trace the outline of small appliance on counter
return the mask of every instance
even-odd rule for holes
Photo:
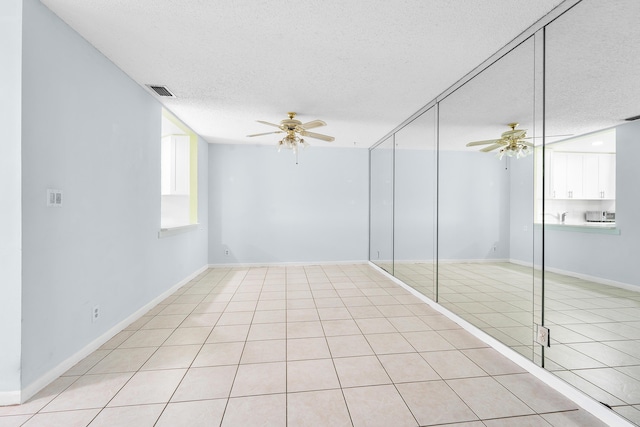
[[[601,211],[585,211],[585,220],[588,222],[615,222],[615,212]]]

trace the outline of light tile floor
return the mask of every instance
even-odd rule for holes
[[[373,269],[365,265],[340,265],[269,268],[229,268],[209,269],[140,318],[23,405],[0,408],[0,427],[169,426],[426,426],[598,426],[605,425]]]

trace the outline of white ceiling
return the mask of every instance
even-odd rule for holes
[[[276,144],[277,134],[247,139],[246,134],[266,132],[274,129],[254,122],[258,119],[276,123],[285,118],[288,111],[296,111],[301,122],[322,118],[329,126],[313,130],[335,136],[335,146],[368,147],[559,4],[562,0],[404,0],[400,1],[288,0],[187,0],[40,0],[138,83],[166,85],[177,97],[161,101],[188,125],[211,143]],[[311,140],[316,147],[329,143]]]

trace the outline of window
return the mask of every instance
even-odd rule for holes
[[[197,224],[198,220],[197,215],[197,135],[167,110],[162,110],[161,152],[161,229],[165,230]]]

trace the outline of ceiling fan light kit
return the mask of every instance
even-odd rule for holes
[[[259,123],[279,128],[280,130],[271,132],[248,135],[248,137],[252,137],[272,134],[287,133],[278,143],[278,152],[283,148],[291,149],[296,157],[296,164],[298,164],[298,158],[299,146],[302,145],[304,149],[310,145],[301,136],[332,142],[335,138],[330,136],[307,131],[311,129],[322,126],[326,126],[326,122],[319,120],[315,120],[305,123],[295,119],[296,112],[288,112],[288,118],[281,121],[279,125],[272,123],[258,120]]]
[[[512,129],[502,133],[500,139],[477,141],[471,142],[465,145],[468,147],[480,145],[489,145],[479,151],[484,152],[490,152],[500,147],[496,157],[502,159],[505,155],[508,157],[515,157],[519,159],[530,155],[533,151],[534,144],[526,140],[526,129],[516,129],[519,123],[509,123],[508,126]]]

